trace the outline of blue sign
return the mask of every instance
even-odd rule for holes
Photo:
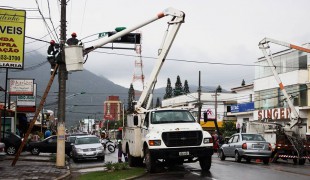
[[[234,105],[231,105],[231,112],[234,113],[243,112],[254,111],[254,102],[249,102],[247,103],[238,104]]]

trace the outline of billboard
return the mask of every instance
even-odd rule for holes
[[[0,68],[23,69],[24,67],[24,51],[25,31],[26,15],[26,11],[22,10],[0,9]]]
[[[36,110],[36,84],[34,84],[34,90],[33,95],[27,95],[17,96],[17,111],[20,112],[35,112]]]
[[[10,79],[9,82],[9,94],[12,95],[33,95],[34,91],[34,80],[32,79]]]

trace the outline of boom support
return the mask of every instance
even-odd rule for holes
[[[289,127],[290,129],[299,124],[301,124],[301,120],[298,113],[291,100],[291,96],[288,95],[280,78],[279,79],[279,75],[273,62],[273,57],[271,52],[269,50],[269,54],[266,50],[270,48],[269,44],[270,42],[273,43],[290,48],[291,49],[295,49],[301,51],[310,53],[310,49],[309,49],[291,44],[284,42],[268,38],[265,38],[259,42],[259,47],[262,51],[268,63],[277,82],[279,86],[279,87],[283,94],[285,98],[285,100],[289,106],[291,110],[291,121],[289,125]]]

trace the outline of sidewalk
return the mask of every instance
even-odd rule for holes
[[[38,156],[34,156],[27,154],[22,153],[15,165],[16,166],[11,166],[12,163],[15,156],[6,156],[5,160],[0,162],[0,179],[11,180],[27,180],[34,179],[39,180],[54,179],[52,180],[59,179],[64,179],[70,176],[70,170],[68,166],[64,168],[60,168],[56,167],[56,163],[50,160],[50,154],[46,153],[46,154],[43,153]]]

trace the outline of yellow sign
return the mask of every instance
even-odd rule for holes
[[[24,63],[24,49],[25,33],[26,11],[22,10],[0,9],[0,68],[23,69]]]

